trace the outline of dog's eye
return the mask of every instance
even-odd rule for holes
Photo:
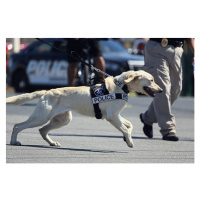
[[[153,80],[152,78],[151,82],[155,81]]]

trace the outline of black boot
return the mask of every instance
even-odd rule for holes
[[[143,131],[145,135],[149,138],[152,138],[153,137],[153,133],[152,126],[149,125],[144,122],[142,118],[142,112],[140,115],[140,119],[143,124],[144,124]]]
[[[162,139],[164,140],[173,141],[177,141],[180,139],[174,134],[176,133],[169,133],[165,135],[164,135]]]

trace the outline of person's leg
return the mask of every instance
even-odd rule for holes
[[[145,49],[145,65],[144,70],[148,72],[154,76],[155,81],[163,90],[163,92],[156,95],[148,109],[142,116],[143,121],[147,124],[151,125],[154,123],[158,122],[159,125],[161,129],[160,131],[162,135],[166,135],[166,134],[174,132],[175,134],[175,123],[173,114],[171,112],[171,83],[169,67],[169,63],[166,58],[170,57],[170,61],[174,52],[170,48],[170,52],[162,47],[159,43],[154,42],[150,41],[147,45]]]
[[[92,52],[90,52],[94,60],[94,66],[104,72],[106,71],[105,66],[105,61],[103,57],[102,51],[100,46],[100,42],[96,39],[89,39],[89,43],[91,48],[90,51]],[[99,76],[103,78],[106,76],[100,73],[98,73]]]
[[[101,56],[99,57],[94,57],[94,63],[95,67],[99,69],[104,72],[105,72],[105,61],[103,57]],[[101,74],[103,73],[98,73],[99,76],[103,78],[105,78],[105,75]]]
[[[74,82],[77,75],[78,65],[80,63],[77,62],[73,62],[75,63],[69,63],[68,68],[68,86],[74,86]]]
[[[181,59],[183,51],[183,49],[181,48],[175,48],[175,54],[173,62],[170,65],[170,74],[172,86],[171,87],[171,103],[172,105],[179,96],[180,96],[182,89],[182,72]]]
[[[164,135],[170,132],[175,132],[175,123],[173,114],[171,112],[171,94],[170,96],[171,90],[171,85],[167,61],[165,61],[163,66],[158,66],[153,70],[148,69],[148,67],[145,71],[149,72],[151,71],[151,73],[154,77],[156,83],[163,89],[162,93],[159,93],[155,95],[155,97],[149,107],[147,111],[142,115],[143,121],[147,124],[152,126],[152,124],[157,122],[161,129],[160,131],[162,135]]]
[[[79,62],[78,63],[77,59],[73,58],[74,57],[68,56],[68,61],[69,63],[67,73],[68,71],[67,77],[68,75],[68,86],[74,86],[74,82],[77,75],[78,68]],[[82,50],[83,46],[83,43],[78,39],[70,38],[66,40],[68,41],[67,48],[67,52],[70,56],[71,55],[71,52],[74,51],[80,55],[81,55]]]

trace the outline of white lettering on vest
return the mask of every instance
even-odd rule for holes
[[[97,97],[92,98],[93,105],[94,104],[95,104],[108,101],[116,99],[116,95],[114,94],[107,94],[109,95],[105,95]]]

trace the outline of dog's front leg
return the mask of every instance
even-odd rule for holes
[[[119,115],[121,122],[122,120],[124,124],[127,128],[130,134],[132,133],[133,128],[132,123],[124,118],[120,115]]]
[[[132,148],[133,148],[134,145],[133,142],[131,135],[132,128],[132,124],[123,118],[119,115],[118,116],[108,117],[107,115],[107,121],[108,121],[115,127],[120,131],[123,133],[124,139],[128,146]]]

